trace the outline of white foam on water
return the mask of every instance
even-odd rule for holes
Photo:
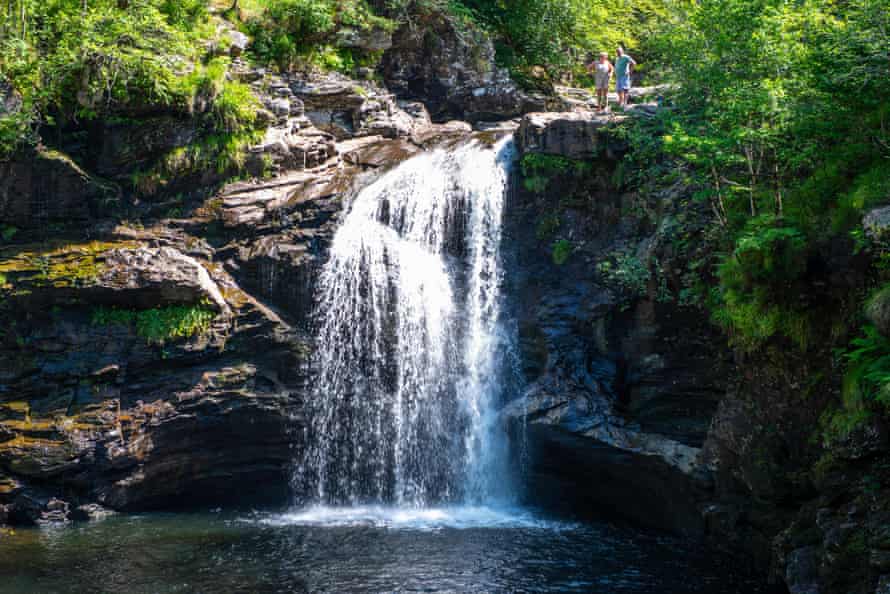
[[[266,525],[280,527],[291,526],[332,527],[368,527],[388,529],[427,531],[446,529],[528,529],[559,530],[572,529],[576,524],[540,518],[526,510],[514,508],[499,508],[483,506],[451,506],[419,508],[372,505],[359,505],[346,507],[314,505],[290,512],[248,520]]]

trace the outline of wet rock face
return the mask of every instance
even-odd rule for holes
[[[535,181],[518,193],[509,215],[513,239],[522,246],[514,255],[516,267],[509,280],[515,284],[523,363],[529,383],[527,406],[506,412],[525,422],[532,454],[530,477],[539,493],[556,484],[550,503],[569,500],[576,509],[604,510],[676,531],[703,535],[712,542],[746,553],[756,567],[783,591],[807,594],[873,593],[885,587],[890,568],[890,545],[882,528],[890,522],[887,457],[890,446],[888,427],[879,417],[865,421],[846,434],[825,430],[825,414],[841,403],[844,372],[830,350],[835,337],[816,340],[805,350],[779,340],[756,352],[730,352],[726,337],[710,325],[705,312],[658,296],[687,268],[670,246],[678,213],[685,216],[687,233],[705,227],[708,215],[687,205],[676,211],[683,189],[641,199],[610,186],[609,160],[622,150],[610,150],[609,118],[580,112],[527,114],[517,132],[517,142],[524,153],[593,160],[583,185],[599,189],[579,195],[569,175]],[[844,322],[861,306],[850,304],[850,295],[862,295],[868,285],[867,262],[853,253],[847,238],[836,237],[815,248],[807,268],[812,277],[805,298],[814,317]],[[890,332],[888,296],[880,292],[866,305],[866,317],[883,334]],[[556,266],[540,236],[553,227],[572,247],[562,266]],[[596,272],[603,261],[640,281],[630,296],[606,281],[612,267]],[[873,239],[881,241],[885,215],[879,209],[866,216],[865,227]],[[656,283],[646,265],[657,260],[662,280]],[[609,255],[617,251],[624,254],[620,262]],[[650,218],[628,212],[658,213]],[[648,117],[642,110],[631,117]]]
[[[100,508],[139,509],[283,493],[286,489],[299,393],[302,388],[306,344],[290,326],[245,293],[225,272],[171,247],[133,246],[128,242],[71,246],[38,256],[53,280],[45,283],[22,270],[21,256],[0,261],[0,268],[19,270],[8,278],[0,318],[8,330],[0,340],[0,502],[7,520],[19,523],[57,523],[95,515]],[[211,310],[206,328],[156,341],[145,338],[141,319],[97,322],[96,308],[113,306],[122,312],[159,311],[176,304],[194,304]],[[77,300],[49,299],[58,306],[26,310],[18,306],[16,293],[69,291],[57,263],[88,255],[93,266],[72,282],[80,287]],[[243,485],[261,485],[265,491],[253,493]]]
[[[701,458],[701,449],[717,404],[725,393],[732,363],[722,336],[708,324],[706,314],[659,298],[660,286],[647,270],[640,270],[642,284],[629,294],[598,269],[618,252],[631,254],[627,261],[642,262],[652,253],[669,266],[668,239],[664,229],[642,216],[627,216],[628,207],[640,198],[623,192],[610,181],[620,153],[610,133],[611,119],[587,113],[528,113],[515,133],[521,153],[553,155],[587,162],[584,180],[572,181],[569,175],[551,176],[543,192],[519,186],[508,209],[507,231],[512,269],[508,277],[519,327],[521,357],[527,384],[526,403],[507,414],[526,423],[532,459],[529,492],[545,498],[543,504],[569,500],[571,511],[592,514],[605,513],[684,534],[702,535],[706,526],[698,508],[712,488],[712,468]],[[570,238],[571,252],[562,264],[554,262],[552,226],[562,238]]]
[[[53,223],[67,224],[73,221],[87,221],[99,211],[107,200],[113,201],[118,198],[118,190],[101,182],[64,155],[51,151],[37,151],[21,155],[9,161],[0,161],[0,222],[22,228],[36,228]]]

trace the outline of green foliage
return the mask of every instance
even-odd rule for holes
[[[122,105],[171,104],[177,102],[176,81],[201,54],[199,41],[210,33],[197,25],[205,13],[182,4],[159,0],[122,3],[110,0],[96,0],[86,3],[63,0],[50,0],[46,2],[26,2],[26,21],[22,33],[4,41],[17,47],[13,64],[0,63],[5,72],[11,67],[13,85],[35,102],[38,111],[57,110],[66,117],[92,117]]]
[[[735,345],[744,350],[751,352],[776,335],[782,335],[790,339],[802,349],[806,349],[809,342],[810,329],[807,314],[794,302],[796,285],[806,270],[807,243],[800,231],[781,220],[768,216],[752,220],[746,231],[737,239],[735,250],[719,265],[718,276],[721,284],[711,301],[712,314],[715,321],[726,329]]]
[[[5,242],[11,242],[18,232],[18,230],[16,227],[9,225],[2,225],[0,228],[0,238]]]
[[[226,65],[218,60],[201,66],[218,32],[209,19],[205,0],[137,0],[126,2],[115,0],[19,0],[0,5],[0,73],[22,97],[22,110],[0,116],[0,158],[4,158],[22,144],[36,144],[40,126],[64,126],[85,120],[113,117],[128,110],[139,111],[158,107],[192,109],[197,95],[203,95],[204,105],[209,104],[222,88]]]
[[[813,304],[800,299],[808,293],[807,260],[816,245],[838,233],[852,234],[860,250],[865,243],[860,221],[864,210],[890,201],[890,101],[890,77],[886,76],[886,33],[890,28],[886,0],[854,0],[842,3],[772,0],[703,0],[666,20],[650,46],[660,56],[661,67],[678,85],[668,99],[674,106],[651,120],[624,125],[624,135],[633,148],[626,165],[631,183],[665,189],[678,182],[696,189],[692,208],[704,206],[713,214],[709,253],[727,253],[717,268],[717,283],[705,301],[715,321],[727,330],[734,345],[745,351],[755,351],[774,338],[783,337],[805,350],[812,343],[817,326],[811,320]],[[707,282],[709,267],[688,272]],[[693,278],[686,286],[700,286]]]
[[[648,268],[636,255],[629,251],[618,251],[610,255],[609,259],[603,260],[597,264],[597,269],[606,281],[633,296],[642,296],[646,294],[651,275]]]
[[[207,332],[215,315],[206,302],[197,305],[185,306],[167,306],[144,310],[135,310],[101,307],[94,309],[91,322],[96,326],[119,325],[131,327],[134,325],[138,335],[153,344],[163,344],[168,341],[189,337]]]
[[[160,12],[167,16],[169,22],[177,27],[185,29],[194,28],[204,20],[208,13],[206,0],[162,0],[159,6]]]
[[[833,230],[842,231],[854,227],[860,223],[863,212],[877,205],[890,201],[890,159],[877,162],[852,180],[849,191],[842,194],[838,202],[837,210],[833,217]]]
[[[720,277],[725,289],[742,292],[752,291],[758,288],[763,288],[771,292],[771,297],[780,298],[779,292],[802,275],[806,266],[806,241],[801,232],[784,221],[770,216],[753,219],[746,232],[742,233],[736,241],[735,251],[720,267]]]
[[[33,136],[31,128],[33,114],[29,111],[23,110],[16,113],[0,116],[0,160],[8,158],[21,145],[29,142],[33,142]]]
[[[868,324],[863,327],[861,336],[852,340],[848,348],[842,352],[842,357],[847,366],[842,388],[842,401],[838,408],[829,410],[824,413],[821,420],[823,435],[827,441],[844,438],[872,417],[875,413],[890,414],[890,340],[879,332],[875,326]]]
[[[590,171],[590,164],[586,162],[573,160],[562,156],[536,153],[529,153],[522,157],[520,165],[525,189],[534,193],[544,193],[554,178],[567,175],[578,179]]]
[[[845,380],[845,398],[848,402],[859,400],[873,401],[881,405],[890,412],[890,340],[879,332],[873,325],[866,325],[863,330],[863,335],[852,340],[850,350],[844,355],[849,367],[848,373]]]
[[[557,266],[561,266],[566,263],[574,250],[572,243],[566,239],[560,239],[553,243],[552,252],[552,260]]]
[[[538,174],[551,176],[564,173],[569,169],[571,162],[568,158],[562,156],[537,153],[528,153],[522,158],[521,167],[523,175],[536,175]]]
[[[191,175],[199,175],[206,170],[215,170],[218,174],[236,176],[243,173],[249,148],[262,140],[264,131],[255,129],[245,131],[230,133],[211,133],[184,147],[174,149],[165,155],[150,169],[133,173],[130,180],[133,187],[145,196],[155,195],[168,186],[171,181],[181,180]]]
[[[252,51],[261,61],[277,65],[283,70],[297,66],[312,65],[323,69],[351,72],[356,65],[364,64],[367,57],[349,48],[337,47],[338,35],[349,34],[349,30],[365,31],[375,29],[393,30],[395,22],[376,15],[365,0],[263,0],[260,14],[247,20],[246,27],[253,38]]]
[[[622,45],[633,49],[641,47],[651,34],[653,24],[662,20],[673,20],[673,12],[686,5],[687,1],[671,2],[664,0],[632,0],[618,3],[600,0],[461,0],[450,2],[450,12],[465,20],[471,20],[492,33],[495,39],[498,59],[501,65],[509,67],[518,78],[526,78],[534,67],[543,67],[552,72],[573,72],[580,74],[585,72],[584,62],[600,51],[608,51],[613,55],[617,46]]]
[[[226,81],[212,105],[212,113],[218,130],[230,133],[238,133],[253,128],[256,121],[256,113],[261,106],[248,85],[236,82]]]
[[[886,99],[890,90],[890,77],[886,77],[886,32],[890,24],[885,0],[855,0],[841,4],[814,0],[792,3],[781,0],[708,0],[691,7],[684,18],[669,25],[657,39],[666,67],[679,84],[675,99],[680,106],[665,137],[665,148],[678,158],[693,165],[697,180],[705,189],[700,196],[712,202],[729,227],[744,226],[744,217],[768,212],[789,214],[807,225],[822,225],[841,195],[849,193],[848,201],[853,209],[869,197],[849,191],[858,175],[885,167],[890,153],[890,129],[885,124],[890,108]],[[842,224],[852,217],[840,216]]]

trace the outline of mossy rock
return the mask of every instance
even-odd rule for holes
[[[875,326],[882,335],[890,338],[890,284],[883,287],[871,297],[866,305],[865,312],[867,317]]]
[[[4,287],[14,293],[42,287],[67,288],[76,288],[90,285],[97,280],[103,271],[102,255],[113,249],[137,246],[134,242],[104,242],[94,241],[81,244],[68,244],[59,242],[48,244],[17,246],[0,251],[0,273],[5,279]]]

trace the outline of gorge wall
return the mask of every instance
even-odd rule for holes
[[[592,117],[574,112],[525,115],[516,136],[522,157],[509,234],[514,256],[511,281],[520,328],[528,403],[509,412],[526,423],[530,442],[532,499],[608,517],[621,516],[641,523],[702,537],[718,546],[748,552],[752,561],[779,589],[797,593],[832,592],[884,593],[887,587],[887,429],[876,419],[841,439],[829,441],[822,437],[822,415],[841,399],[843,368],[830,346],[844,341],[832,333],[844,328],[868,279],[868,255],[849,248],[844,238],[824,243],[808,262],[806,284],[795,286],[820,320],[821,338],[802,350],[799,345],[777,341],[754,353],[737,348],[711,319],[706,307],[687,298],[689,270],[711,250],[707,232],[712,214],[706,204],[692,199],[695,188],[624,181],[633,176],[620,117]],[[656,106],[640,105],[635,110],[641,116]]]
[[[507,306],[518,325],[525,398],[504,410],[512,425],[528,432],[528,500],[579,514],[617,517],[696,537],[748,554],[760,569],[792,592],[890,592],[890,532],[886,428],[877,424],[827,449],[812,438],[821,410],[839,394],[841,373],[828,347],[801,354],[781,343],[755,356],[736,353],[703,308],[683,299],[683,276],[696,249],[706,249],[707,208],[687,199],[693,190],[679,183],[652,194],[621,180],[628,145],[616,131],[623,119],[566,111],[579,99],[525,94],[494,66],[491,46],[483,37],[469,43],[444,16],[426,15],[436,43],[408,28],[395,31],[381,63],[382,84],[330,74],[272,74],[235,63],[229,76],[248,82],[263,104],[264,136],[248,151],[248,165],[256,179],[226,183],[225,171],[189,170],[133,191],[126,180],[193,141],[201,133],[194,119],[180,113],[133,114],[68,136],[53,150],[43,147],[0,163],[0,223],[5,230],[0,257],[0,524],[58,523],[110,512],[231,501],[286,500],[291,461],[304,425],[316,279],[346,199],[393,164],[429,148],[477,135],[483,142],[515,129],[520,156],[504,228]],[[866,282],[866,261],[829,242],[812,263],[808,298],[830,316],[849,308],[849,297]],[[642,104],[635,115],[645,118],[655,104]],[[521,122],[488,124],[522,116]]]
[[[229,501],[288,501],[291,469],[305,423],[316,280],[346,200],[394,164],[431,147],[468,138],[472,126],[449,116],[476,120],[516,116],[530,100],[494,65],[492,44],[482,35],[467,39],[445,16],[432,14],[437,30],[439,68],[426,68],[431,49],[414,39],[415,29],[402,28],[383,38],[351,40],[387,48],[381,76],[399,95],[374,80],[313,71],[275,75],[238,59],[247,41],[235,34],[221,51],[233,57],[225,78],[247,84],[262,104],[256,115],[262,132],[243,157],[248,180],[230,182],[231,164],[201,163],[198,156],[208,133],[203,113],[140,106],[105,119],[54,131],[53,148],[40,144],[0,162],[0,397],[0,524],[49,524],[101,515],[111,511],[165,508]],[[3,105],[17,106],[15,92],[3,85]],[[398,72],[387,66],[397,60],[406,69]]]

